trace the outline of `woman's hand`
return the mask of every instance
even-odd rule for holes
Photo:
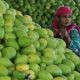
[[[64,29],[59,29],[59,32],[62,38],[65,40],[67,39],[67,40],[69,44],[71,40],[69,35],[66,29],[62,28]]]
[[[67,30],[63,28],[59,29],[55,29],[54,27],[54,34],[56,35],[58,32],[61,36],[62,37],[67,37],[68,35],[67,31],[65,31]]]
[[[59,29],[59,32],[62,37],[68,37],[69,36],[67,30],[63,28],[64,29]]]

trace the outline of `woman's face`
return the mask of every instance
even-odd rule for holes
[[[71,23],[71,15],[67,14],[65,14],[57,18],[60,19],[58,21],[59,25],[65,27],[65,26],[69,26]]]

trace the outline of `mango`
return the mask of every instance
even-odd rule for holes
[[[21,55],[17,57],[16,57],[14,61],[15,64],[27,64],[28,60],[28,57],[25,55]]]
[[[0,76],[8,76],[8,69],[5,67],[1,65],[0,66]]]
[[[0,59],[0,65],[2,65],[8,68],[12,66],[13,66],[13,64],[9,59],[2,57]]]
[[[39,70],[38,77],[39,78],[43,80],[52,80],[53,78],[51,74],[47,71],[43,70],[41,70],[40,72]],[[46,77],[45,78],[45,76],[46,76]]]
[[[12,75],[13,77],[14,78],[18,79],[19,80],[24,80],[25,78],[25,74],[21,72],[17,71],[14,71]],[[12,79],[14,80],[16,79]]]
[[[16,52],[15,48],[11,47],[6,47],[2,49],[2,53],[3,57],[10,59],[14,58],[16,56]]]

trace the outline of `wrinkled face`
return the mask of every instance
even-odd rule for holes
[[[67,14],[65,14],[57,18],[59,19],[58,22],[60,26],[65,26],[63,27],[68,26],[71,24],[71,15]]]

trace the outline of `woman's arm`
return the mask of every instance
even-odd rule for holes
[[[71,30],[71,32],[69,33],[71,40],[71,41],[68,47],[70,49],[74,52],[79,56],[80,56],[80,39],[79,34],[77,30],[78,29],[73,28],[75,29]]]

